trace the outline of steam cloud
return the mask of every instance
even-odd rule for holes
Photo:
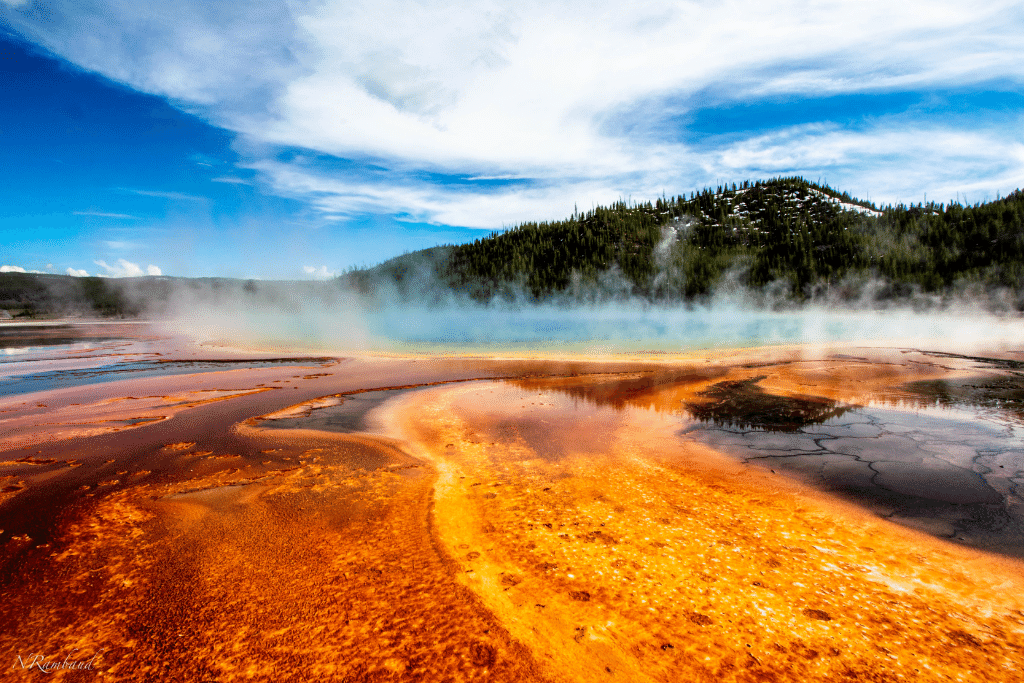
[[[682,352],[706,348],[784,344],[876,343],[895,340],[906,345],[941,340],[946,348],[952,339],[965,350],[1019,340],[1022,320],[1016,312],[989,312],[968,291],[941,301],[924,296],[883,304],[874,295],[880,284],[869,279],[856,284],[863,292],[860,298],[839,300],[833,289],[799,308],[784,298],[784,286],[751,292],[726,278],[713,296],[699,305],[675,301],[653,302],[633,295],[628,282],[612,270],[592,285],[569,290],[559,297],[538,304],[524,293],[480,303],[440,285],[427,272],[416,275],[401,289],[382,285],[366,296],[347,289],[342,280],[278,282],[215,280],[142,279],[117,281],[126,296],[169,331],[212,342],[238,346],[333,351],[390,351],[470,348],[484,352],[540,350],[586,353],[653,351]],[[668,280],[686,275],[664,271],[656,277]]]

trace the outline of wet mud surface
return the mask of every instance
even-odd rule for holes
[[[1024,664],[1023,571],[1010,552],[983,554],[1012,536],[1021,467],[1010,401],[1016,368],[979,355],[948,357],[909,351],[751,351],[662,360],[508,360],[464,357],[312,358],[293,366],[288,356],[185,348],[137,332],[128,345],[94,347],[83,358],[48,357],[39,368],[56,373],[142,361],[190,362],[194,371],[63,386],[0,398],[0,644],[14,680],[238,681],[529,680],[568,681],[1011,680]],[[18,668],[34,653],[93,662],[88,670]],[[848,461],[874,475],[837,466]]]
[[[736,400],[722,384],[700,394],[711,401],[686,403],[683,410],[697,422],[684,428],[682,436],[748,462],[762,464],[779,471],[797,475],[819,488],[840,494],[893,521],[973,547],[1024,557],[1024,430],[1014,405],[998,395],[1020,392],[1021,379],[1007,378],[980,384],[965,380],[953,383],[942,380],[911,383],[905,389],[911,410],[893,410],[881,405],[842,406],[832,401],[773,396],[762,390],[753,394],[748,387],[765,376],[749,379]]]

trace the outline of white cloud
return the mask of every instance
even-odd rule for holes
[[[333,218],[369,213],[398,212],[416,221],[490,229],[527,221],[567,217],[576,208],[585,212],[594,204],[607,204],[620,199],[647,199],[683,190],[689,178],[699,177],[701,183],[801,174],[878,203],[922,200],[922,191],[938,202],[971,191],[979,201],[1016,188],[1024,174],[1024,143],[1004,141],[997,131],[961,131],[952,129],[900,126],[898,121],[880,121],[877,126],[854,132],[832,125],[795,126],[694,153],[701,163],[673,172],[632,177],[631,196],[612,181],[577,179],[506,185],[484,192],[411,180],[385,184],[338,177],[293,163],[263,162],[256,165],[276,194],[305,200],[325,214]]]
[[[207,201],[206,197],[184,193],[169,191],[147,190],[132,189],[128,191],[138,195],[169,199],[179,201]]]
[[[83,269],[76,270],[76,269],[69,267],[66,270],[66,274],[71,276],[78,277],[88,277],[89,275],[87,271]]]
[[[154,276],[162,274],[161,269],[153,265],[149,265],[145,271],[137,264],[130,262],[122,258],[118,260],[116,265],[112,266],[108,264],[103,260],[95,260],[94,263],[105,270],[100,276],[117,277],[137,277],[145,275],[149,275]]]
[[[18,266],[2,265],[0,268],[0,273],[6,273],[8,272],[21,273],[44,274],[44,272],[39,270],[27,270],[23,268]]]
[[[328,214],[364,211],[402,212],[434,222],[493,227],[525,219],[563,216],[574,201],[582,206],[630,195],[646,198],[712,183],[724,173],[731,180],[794,172],[858,182],[880,196],[893,181],[900,192],[940,191],[961,171],[993,191],[1019,181],[1020,158],[999,163],[997,151],[1021,145],[1020,125],[1010,124],[972,136],[983,147],[956,146],[956,152],[932,149],[911,137],[919,132],[958,142],[972,125],[959,121],[923,126],[879,119],[853,129],[805,126],[734,139],[713,148],[695,147],[679,132],[695,109],[728,102],[926,89],[965,89],[1020,82],[1024,69],[1024,10],[1018,0],[997,0],[977,6],[946,0],[913,3],[782,0],[650,1],[646,2],[525,0],[512,5],[491,0],[327,0],[228,4],[181,0],[158,3],[55,1],[52,21],[12,10],[2,14],[15,29],[72,62],[146,92],[161,95],[239,134],[250,161],[271,189],[307,201]],[[370,163],[387,171],[373,176],[319,167],[306,160],[282,161],[273,145],[291,146]],[[423,172],[527,179],[529,183],[479,190],[456,189],[423,178]],[[205,198],[182,193],[134,190],[136,194],[191,201]],[[226,175],[217,182],[241,182]],[[930,163],[914,160],[920,151]]]
[[[1024,174],[1024,143],[1004,140],[997,131],[984,130],[968,131],[924,126],[900,127],[894,123],[859,131],[849,131],[833,125],[798,126],[739,141],[717,152],[708,162],[707,173],[715,177],[760,177],[797,172],[817,180],[818,169],[831,169],[829,176],[822,179],[839,188],[864,197],[868,191],[875,202],[922,202],[926,192],[933,201],[946,201],[965,191],[975,193],[977,199],[994,199],[995,191],[1015,188]]]
[[[692,156],[685,146],[641,140],[609,131],[620,110],[665,97],[687,98],[708,89],[726,90],[730,96],[811,93],[816,95],[938,83],[963,83],[1000,73],[1014,78],[1021,74],[1024,58],[1011,50],[990,48],[995,37],[1024,49],[1024,40],[1007,27],[992,29],[1002,10],[1011,11],[1009,2],[987,7],[984,13],[952,3],[932,3],[927,13],[912,3],[758,3],[744,1],[720,3],[526,3],[514,14],[491,2],[464,3],[456,7],[440,2],[329,3],[297,21],[307,32],[309,74],[290,80],[276,102],[275,117],[241,129],[252,137],[349,156],[367,155],[456,172],[511,173],[543,178],[613,178],[621,184],[623,174],[663,175]],[[661,116],[653,107],[645,116]]]
[[[322,265],[319,269],[313,266],[303,266],[302,270],[306,274],[318,279],[329,279],[338,275],[337,271],[328,270],[326,266]]]

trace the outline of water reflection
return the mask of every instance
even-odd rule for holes
[[[999,416],[1008,421],[1024,423],[1024,377],[1016,376],[994,378],[976,378],[952,380],[931,380],[910,383],[904,387],[904,391],[917,398],[919,407],[940,406],[950,408],[965,408]]]
[[[363,432],[369,430],[370,426],[367,422],[367,415],[386,401],[413,389],[386,389],[377,391],[366,391],[328,396],[298,405],[296,410],[281,411],[281,413],[268,415],[257,419],[262,427],[285,429],[309,429],[343,433]]]
[[[300,357],[296,358],[278,358],[251,360],[225,359],[221,360],[155,360],[122,362],[98,367],[54,370],[0,378],[0,396],[9,396],[27,393],[116,381],[124,379],[189,374],[236,369],[247,369],[281,365],[300,366],[323,366],[338,361],[332,357]]]
[[[62,355],[77,353],[95,349],[97,344],[87,341],[71,343],[63,340],[34,340],[41,343],[32,345],[20,346],[5,345],[0,338],[0,363],[43,360]],[[110,343],[114,340],[95,340]],[[45,353],[50,355],[46,357],[38,357]],[[4,359],[9,356],[10,360]]]
[[[777,395],[767,392],[757,384],[768,376],[763,375],[752,378],[718,383],[697,394],[702,400],[683,403],[683,410],[694,419],[721,427],[730,427],[749,430],[754,429],[769,432],[792,432],[809,425],[821,423],[841,416],[852,408],[833,400],[815,397],[796,397]]]
[[[577,378],[572,385],[540,379],[512,382],[522,388],[565,393],[590,405],[622,412],[635,407],[677,413],[684,421],[679,436],[750,463],[756,463],[789,474],[855,502],[891,520],[966,545],[1024,557],[1024,435],[1019,424],[1024,397],[1024,378],[1014,375],[957,380],[930,380],[885,387],[876,400],[858,405],[812,395],[793,396],[773,393],[760,386],[771,374],[714,382],[714,370],[701,373],[647,373],[627,377]],[[777,367],[767,372],[788,372]]]
[[[681,401],[694,395],[697,390],[709,381],[723,377],[728,371],[723,368],[673,369],[656,368],[631,372],[592,374],[562,378],[534,377],[506,380],[509,384],[528,391],[545,390],[555,390],[582,402],[598,407],[607,407],[619,410],[630,408],[640,408],[668,412],[677,412]]]

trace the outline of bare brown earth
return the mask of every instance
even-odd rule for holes
[[[899,351],[857,350],[857,360],[822,351],[779,349],[651,360],[524,360],[451,357],[347,358],[301,366],[238,369],[74,387],[0,399],[0,663],[5,681],[44,676],[57,680],[215,681],[533,680],[1017,680],[1024,665],[1024,606],[1021,564],[914,533],[763,469],[751,468],[678,437],[680,403],[719,383],[766,375],[760,386],[778,394],[853,402],[896,393],[907,381],[972,375],[970,362]],[[397,398],[373,410],[360,434],[272,428],[256,416],[300,416],[379,388],[392,390]],[[89,668],[57,669],[65,660]]]

